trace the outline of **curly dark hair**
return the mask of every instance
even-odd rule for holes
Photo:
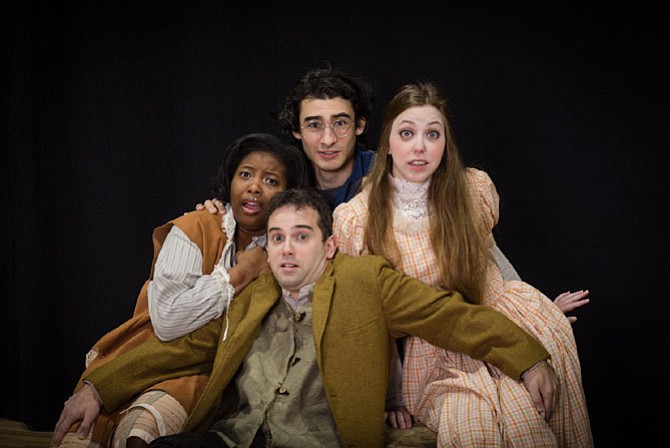
[[[241,136],[224,149],[221,155],[217,175],[211,180],[213,196],[225,203],[230,202],[230,186],[236,170],[243,159],[252,152],[261,152],[273,155],[279,161],[284,165],[287,184],[287,188],[306,187],[310,185],[310,175],[311,167],[303,151],[290,144],[283,142],[278,138],[270,134],[260,133],[255,133]]]
[[[300,147],[300,142],[293,136],[292,132],[299,132],[300,128],[299,116],[301,101],[307,98],[314,99],[324,99],[341,98],[351,102],[356,120],[364,117],[369,124],[374,98],[370,84],[361,76],[332,65],[327,60],[322,67],[312,69],[306,72],[296,81],[288,95],[281,111],[276,114],[280,135],[288,141]],[[365,147],[364,133],[357,138],[358,143]]]
[[[267,213],[268,218],[279,208],[286,206],[292,206],[298,209],[312,208],[318,213],[319,217],[318,224],[322,232],[323,242],[332,234],[333,219],[329,201],[319,192],[313,188],[293,188],[281,192],[274,195],[270,200]]]

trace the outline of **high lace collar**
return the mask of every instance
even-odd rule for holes
[[[430,178],[421,183],[412,182],[389,175],[389,180],[395,191],[393,198],[393,203],[396,211],[407,217],[414,219],[426,218],[429,214],[428,195],[428,189],[431,183]]]

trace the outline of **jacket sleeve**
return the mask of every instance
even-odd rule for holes
[[[103,407],[106,412],[111,412],[137,394],[155,384],[170,379],[212,371],[211,370],[220,337],[222,318],[211,321],[211,322],[192,333],[170,342],[162,342],[155,337],[92,371],[85,379],[91,382],[103,401]]]
[[[377,276],[381,302],[389,328],[394,337],[409,335],[420,337],[434,345],[452,351],[465,353],[476,359],[488,362],[498,367],[507,375],[515,379],[520,379],[522,373],[539,361],[549,358],[549,353],[536,339],[501,313],[489,307],[467,303],[461,294],[454,291],[441,291],[431,287],[420,281],[396,271],[384,260],[366,264],[371,267],[376,266],[377,272],[368,274]]]

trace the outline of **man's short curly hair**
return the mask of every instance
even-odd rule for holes
[[[300,104],[305,99],[326,99],[341,98],[350,102],[354,111],[356,121],[362,117],[369,123],[374,98],[370,84],[361,76],[350,72],[326,62],[324,66],[307,71],[296,81],[286,99],[282,109],[277,115],[278,126],[281,136],[289,142],[300,145],[293,135],[293,132],[300,132]]]

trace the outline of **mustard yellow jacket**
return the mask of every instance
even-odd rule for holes
[[[549,356],[548,352],[531,336],[498,311],[482,306],[469,305],[457,292],[439,291],[393,269],[383,258],[375,256],[351,257],[338,253],[315,285],[313,297],[313,332],[317,361],[331,409],[342,441],[349,447],[383,447],[385,393],[387,389],[390,337],[418,336],[437,346],[467,354],[495,365],[508,375],[518,379],[523,371]],[[243,362],[258,333],[263,319],[281,295],[281,289],[269,272],[245,288],[233,301],[228,312],[229,326],[227,340],[222,340],[225,318],[216,319],[195,332],[171,342],[162,342],[154,338],[94,371],[86,378],[94,384],[103,400],[105,411],[113,411],[137,393],[165,379],[211,371],[210,380],[187,422],[185,430],[206,430],[213,421],[224,391]]]

